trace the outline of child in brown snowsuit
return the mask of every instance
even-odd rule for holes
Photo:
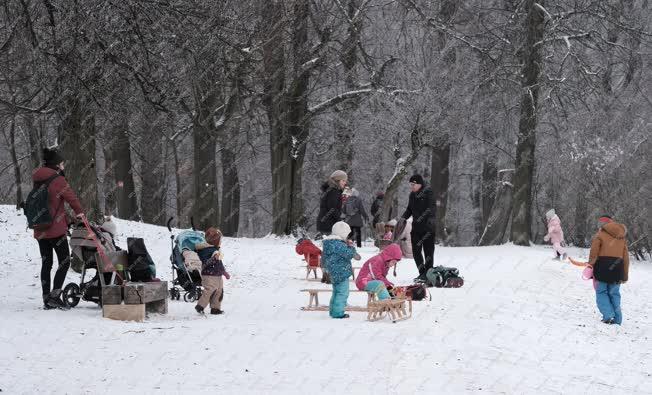
[[[211,308],[210,314],[222,314],[221,305],[223,298],[223,276],[229,279],[230,275],[225,269],[222,260],[222,254],[220,251],[222,233],[217,229],[212,227],[206,230],[205,235],[207,243],[199,243],[194,246],[202,262],[202,284],[204,290],[195,308],[198,313],[203,314],[206,306],[210,303]]]

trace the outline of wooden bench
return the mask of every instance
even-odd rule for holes
[[[143,322],[147,312],[167,314],[168,310],[168,285],[166,281],[146,283],[138,282],[128,282],[127,273],[123,270],[127,265],[127,256],[125,251],[119,251],[114,253],[106,253],[111,265],[105,265],[100,256],[96,253],[96,259],[100,273],[113,273],[111,283],[105,284],[103,275],[99,275],[102,288],[102,301],[103,317],[118,320]],[[113,284],[116,274],[122,272],[123,283],[119,285]]]

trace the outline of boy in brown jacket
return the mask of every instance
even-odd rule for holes
[[[596,298],[597,306],[603,317],[602,322],[609,324],[615,323],[620,325],[622,321],[622,314],[620,305],[621,299],[619,288],[621,283],[625,283],[628,279],[629,261],[629,256],[626,239],[626,229],[624,225],[615,222],[610,216],[605,215],[599,218],[600,228],[593,239],[590,252],[589,265],[593,267],[593,275],[596,282]]]

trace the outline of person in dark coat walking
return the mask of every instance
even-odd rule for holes
[[[33,172],[32,177],[35,187],[50,180],[48,187],[48,209],[53,220],[50,226],[43,230],[34,230],[34,237],[38,242],[41,258],[41,280],[44,309],[59,308],[65,308],[66,305],[61,298],[62,287],[70,264],[70,254],[67,236],[68,223],[64,206],[66,202],[74,211],[79,219],[84,216],[82,207],[77,197],[66,180],[64,174],[64,159],[57,151],[45,148],[43,152],[44,165]],[[57,254],[58,266],[54,279],[52,290],[50,289],[51,271],[53,264],[53,252]]]
[[[423,177],[418,174],[414,174],[409,180],[411,188],[411,192],[409,198],[408,206],[402,216],[406,220],[411,217],[413,218],[412,225],[412,229],[410,233],[413,253],[419,274],[415,281],[420,282],[426,282],[426,273],[428,269],[433,267],[434,260],[435,238],[435,202],[431,188],[426,186]]]
[[[355,241],[358,248],[361,248],[361,228],[363,227],[364,223],[368,221],[368,217],[358,191],[353,187],[351,190],[351,196],[347,199],[344,207],[345,221],[351,227],[352,235],[351,239]]]
[[[336,170],[331,175],[326,182],[322,184],[321,188],[322,192],[320,200],[320,209],[317,218],[317,230],[323,235],[329,235],[334,224],[341,220],[342,210],[342,193],[346,185],[348,177],[344,171]]]

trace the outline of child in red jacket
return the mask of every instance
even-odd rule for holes
[[[314,269],[316,277],[316,268],[321,266],[320,263],[320,259],[322,252],[310,239],[304,238],[300,238],[295,248],[296,254],[303,255],[308,266],[308,273]]]

